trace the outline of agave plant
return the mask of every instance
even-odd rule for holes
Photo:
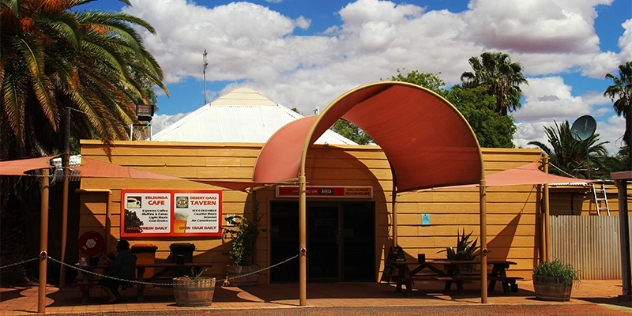
[[[436,253],[445,252],[448,260],[474,260],[481,253],[477,250],[481,247],[477,246],[478,239],[473,240],[475,241],[470,240],[472,232],[466,235],[464,228],[461,234],[457,230],[457,244],[456,248],[448,247],[444,250],[439,251]]]

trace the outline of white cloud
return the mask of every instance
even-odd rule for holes
[[[621,25],[625,30],[623,34],[619,39],[619,47],[621,48],[620,59],[620,64],[632,60],[632,19],[628,19]]]
[[[168,126],[176,122],[185,116],[190,113],[180,113],[182,114],[170,115],[161,114],[155,115],[153,116],[151,124],[152,130],[152,134],[155,134],[159,132]]]
[[[260,80],[294,68],[298,65],[298,59],[292,53],[292,37],[288,40],[284,37],[291,34],[295,26],[304,27],[308,26],[308,22],[302,17],[295,21],[265,7],[247,2],[240,2],[209,8],[178,0],[167,1],[135,0],[132,7],[125,8],[126,12],[144,19],[156,28],[156,35],[144,32],[143,36],[147,47],[159,62],[165,74],[166,84],[177,82],[188,76],[201,77],[201,51],[208,50],[209,71],[206,80],[237,80],[245,78],[256,78]]]
[[[469,26],[462,35],[487,47],[502,50],[536,53],[562,53],[572,51],[577,53],[598,52],[599,39],[594,31],[593,20],[596,16],[594,5],[612,2],[611,0],[597,1],[541,1],[516,1],[474,0],[467,6],[470,10],[464,14]]]
[[[617,153],[619,148],[625,146],[623,140],[623,136],[625,129],[625,119],[621,116],[612,115],[608,119],[606,124],[602,124],[598,123],[596,134],[597,132],[600,136],[600,139],[611,141],[607,146],[609,153],[613,154]]]
[[[608,105],[610,108],[612,105],[612,101],[607,97],[603,95],[603,92],[595,91],[590,91],[588,92],[582,96],[582,98],[585,102],[594,106],[595,105]]]
[[[526,99],[522,109],[513,113],[519,125],[516,145],[540,138],[544,135],[542,126],[551,126],[554,121],[573,120],[581,115],[594,112],[608,116],[609,101],[595,93],[577,97],[560,76],[566,73],[575,73],[602,79],[606,73],[615,71],[622,60],[632,60],[632,19],[625,22],[619,39],[620,53],[599,51],[599,39],[593,27],[597,5],[609,5],[613,0],[471,0],[466,11],[459,13],[444,11],[427,11],[422,7],[411,4],[397,5],[389,1],[359,0],[349,3],[337,12],[342,22],[338,25],[324,26],[325,32],[313,35],[298,35],[294,32],[310,29],[312,21],[302,16],[289,18],[267,7],[246,2],[235,2],[210,8],[186,0],[131,0],[133,6],[123,9],[128,13],[143,18],[156,28],[156,35],[143,33],[146,45],[162,66],[167,84],[177,83],[188,77],[202,79],[202,51],[208,50],[207,81],[233,81],[220,93],[224,93],[240,85],[247,85],[273,100],[291,108],[295,107],[309,115],[316,108],[322,109],[343,93],[356,86],[388,78],[396,73],[396,69],[417,70],[424,73],[439,73],[448,86],[460,83],[460,74],[471,69],[467,60],[486,51],[502,51],[510,54],[512,61],[522,63],[529,78],[529,85],[523,87]],[[598,127],[602,138],[615,139],[621,128],[617,127]]]
[[[609,141],[605,146],[610,154],[616,153],[622,144],[620,138],[624,131],[624,119],[613,117],[611,102],[601,94],[594,91],[582,96],[572,96],[571,87],[565,84],[561,77],[547,77],[545,78],[530,78],[528,86],[521,87],[524,93],[526,101],[521,109],[512,114],[517,122],[517,131],[514,137],[514,144],[518,147],[536,147],[526,144],[531,141],[539,141],[548,145],[544,127],[554,127],[556,123],[560,124],[567,120],[572,125],[575,120],[583,115],[590,115],[594,117],[611,116],[607,119],[609,124],[598,123],[596,132],[599,136],[600,141]]]
[[[306,18],[302,16],[301,16],[295,20],[295,26],[300,28],[303,29],[308,29],[311,23],[311,20]]]
[[[517,131],[514,135],[514,144],[520,148],[538,148],[533,145],[527,145],[532,141],[538,141],[545,144],[551,148],[545,133],[545,127],[550,127],[556,129],[555,124],[561,125],[566,120],[556,120],[547,121],[537,121],[521,123],[517,123]],[[610,155],[616,154],[620,147],[624,146],[622,139],[625,123],[623,118],[615,116],[611,116],[608,120],[606,124],[598,122],[595,134],[598,134],[600,142],[609,142],[604,145]],[[568,121],[571,127],[576,118]]]
[[[551,121],[554,117],[558,120],[573,119],[579,114],[586,114],[590,112],[591,108],[581,97],[574,97],[571,93],[571,87],[565,84],[561,77],[548,77],[544,78],[528,78],[529,84],[521,87],[526,99],[521,109],[515,112],[514,117],[521,122],[529,122],[535,120],[546,120]]]

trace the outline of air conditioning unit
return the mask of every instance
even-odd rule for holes
[[[152,120],[154,113],[155,106],[153,105],[136,105],[136,113],[139,121],[143,121],[147,122]]]

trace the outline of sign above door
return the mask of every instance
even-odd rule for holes
[[[306,186],[306,196],[312,198],[373,198],[373,186]],[[299,197],[299,187],[295,185],[276,185],[276,198],[295,197]]]

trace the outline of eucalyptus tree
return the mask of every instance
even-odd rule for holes
[[[519,86],[521,84],[529,84],[523,73],[524,68],[521,64],[512,62],[509,55],[501,52],[485,52],[480,55],[480,59],[476,57],[470,57],[469,62],[474,72],[464,72],[461,76],[463,87],[468,88],[482,86],[486,87],[488,92],[494,96],[496,100],[495,112],[505,116],[521,107],[520,100],[522,96],[522,92]]]
[[[397,69],[397,75],[390,78],[394,81],[399,81],[406,82],[418,85],[427,88],[440,95],[445,96],[447,92],[445,88],[445,82],[439,77],[440,73],[436,74],[426,73],[422,73],[416,70],[409,71],[404,75],[400,69]]]
[[[338,119],[331,128],[335,132],[360,145],[364,145],[372,143],[373,139],[361,129],[355,125],[343,119]]]
[[[608,87],[604,93],[604,95],[610,98],[614,102],[613,106],[616,113],[619,116],[623,115],[625,118],[626,126],[624,134],[624,141],[629,147],[631,142],[630,135],[632,131],[632,61],[619,65],[619,72],[618,77],[609,73],[604,77],[607,79],[613,79],[614,84]]]
[[[513,135],[517,129],[512,116],[503,116],[494,111],[495,100],[492,96],[486,93],[484,87],[470,88],[465,88],[456,86],[446,92],[446,99],[455,106],[467,121],[474,132],[481,147],[494,148],[514,148]]]
[[[549,162],[555,166],[549,169],[550,173],[565,175],[571,175],[580,178],[609,178],[609,171],[607,167],[607,149],[603,146],[609,142],[599,142],[599,134],[594,134],[585,140],[579,141],[573,138],[568,120],[560,124],[555,121],[555,127],[544,127],[546,136],[551,147],[539,141],[531,141],[527,144],[536,146],[549,156]]]

